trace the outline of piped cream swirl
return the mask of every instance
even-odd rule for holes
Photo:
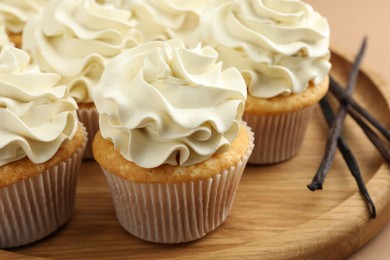
[[[308,87],[310,82],[318,85],[328,73],[331,66],[329,62],[329,41],[330,31],[327,21],[309,5],[297,0],[216,0],[206,7],[201,17],[201,34],[204,42],[216,48],[220,54],[220,58],[228,67],[233,65],[241,70],[248,84],[248,93],[255,97],[266,98],[293,93],[300,93]]]
[[[180,0],[117,0],[119,6],[131,11],[139,24],[139,28],[143,33],[145,37],[145,41],[160,40],[179,39],[183,41],[187,47],[196,47],[199,42],[199,16],[203,9],[210,0],[188,0],[184,2]]]
[[[12,45],[12,44],[7,34],[7,32],[5,26],[5,21],[2,19],[0,19],[0,48],[1,48],[6,45]]]
[[[126,48],[134,47],[139,42],[143,40],[141,33],[135,28],[136,22],[132,19],[131,12],[115,8],[113,4],[91,0],[51,0],[40,15],[31,20],[26,26],[23,36],[23,49],[28,50],[32,55],[34,63],[38,64],[44,71],[59,73],[62,77],[61,84],[67,85],[71,95],[78,103],[92,102],[92,89],[98,82],[107,62]]]
[[[229,68],[223,71],[221,63],[216,63],[218,56],[217,52],[211,47],[188,49],[180,42],[151,42],[140,45],[119,55],[109,63],[98,86],[94,91],[95,104],[100,114],[100,129],[103,137],[110,140],[123,157],[145,168],[152,168],[166,163],[172,165],[191,165],[205,160],[214,154],[226,151],[237,135],[246,97],[246,85],[239,71],[234,68]]]
[[[21,33],[25,25],[30,18],[42,11],[46,4],[47,4],[48,0],[0,0],[0,14],[4,19],[6,23],[6,27],[8,31],[15,33]]]
[[[75,101],[69,95],[65,86],[58,86],[57,83],[60,78],[57,74],[49,73],[42,73],[37,66],[28,66],[30,58],[27,53],[23,51],[10,46],[4,46],[0,53],[0,166],[24,158],[26,155],[33,163],[42,163],[50,159],[57,151],[62,144],[73,137],[78,127],[78,123],[76,111],[77,105]]]

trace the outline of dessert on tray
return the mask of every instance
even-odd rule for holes
[[[56,73],[42,73],[37,66],[29,66],[30,56],[22,50],[9,46],[4,46],[0,53],[0,117],[1,121],[0,130],[0,248],[14,247],[34,242],[50,234],[69,219],[73,212],[75,200],[76,177],[78,173],[84,149],[87,139],[84,127],[79,124],[76,113],[77,105],[74,99],[70,97],[66,87],[57,85],[60,78]]]
[[[248,98],[243,119],[252,127],[255,134],[255,148],[248,162],[258,164],[267,164],[280,162],[288,159],[295,155],[299,149],[314,106],[326,93],[328,89],[328,73],[331,66],[329,62],[330,53],[329,48],[329,37],[330,33],[327,21],[309,5],[299,0],[286,1],[244,0],[240,1],[226,0],[211,1],[202,13],[200,25],[201,36],[204,43],[216,48],[225,66],[235,66],[241,71],[246,81],[248,90]]]
[[[93,142],[93,151],[95,159],[101,166],[110,186],[118,220],[125,229],[135,236],[145,240],[161,243],[177,243],[190,241],[202,237],[216,228],[225,220],[230,210],[239,181],[253,146],[252,133],[241,120],[246,96],[246,85],[240,73],[235,67],[222,70],[222,64],[217,61],[218,54],[213,48],[206,46],[188,50],[181,41],[156,42],[142,44],[119,55],[108,63],[98,86],[94,90],[94,100],[100,115],[100,130]]]

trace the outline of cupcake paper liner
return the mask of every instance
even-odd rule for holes
[[[19,246],[31,243],[45,237],[55,231],[69,219],[73,212],[75,204],[75,195],[77,175],[79,171],[85,145],[78,149],[69,159],[54,166],[38,175],[18,182],[0,189],[0,248],[7,248]]]
[[[87,130],[88,136],[88,141],[85,150],[84,154],[83,159],[91,160],[93,159],[92,144],[93,139],[96,133],[98,132],[99,128],[99,115],[97,110],[94,105],[93,107],[89,108],[79,108],[77,111],[78,117],[79,119],[83,124]]]
[[[111,190],[117,218],[122,227],[131,234],[141,239],[157,243],[171,244],[192,241],[204,236],[218,227],[227,217],[231,209],[232,205],[239,182],[253,147],[253,133],[248,129],[250,136],[250,146],[238,164],[207,179],[191,182],[166,184],[162,183],[155,184],[135,183],[124,179],[103,169]]]
[[[295,155],[299,150],[304,139],[305,133],[315,105],[312,105],[301,110],[293,112],[277,115],[264,115],[244,114],[243,119],[252,129],[255,135],[255,146],[248,162],[252,164],[269,164],[281,162],[289,159]]]

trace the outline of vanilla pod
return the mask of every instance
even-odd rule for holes
[[[341,101],[347,102],[350,107],[348,111],[350,113],[355,110],[357,112],[362,116],[376,128],[389,142],[390,140],[390,131],[377,120],[365,109],[356,102],[351,96],[347,95],[343,89],[337,81],[332,77],[330,77],[330,84],[329,88],[332,93],[333,94],[334,94],[337,99]]]
[[[322,189],[326,176],[331,167],[332,166],[337,148],[337,141],[341,133],[343,128],[344,122],[348,109],[348,104],[346,101],[342,100],[336,116],[332,123],[328,136],[326,145],[325,152],[320,165],[312,181],[308,186],[309,189],[313,191],[320,189]],[[366,48],[367,42],[367,38],[364,38],[362,43],[358,54],[355,60],[352,65],[351,71],[349,75],[346,91],[346,95],[351,95],[355,89],[357,77],[359,73],[360,67]]]
[[[371,218],[376,219],[376,208],[374,203],[372,200],[366,187],[357,161],[344,138],[340,135],[337,141],[337,146],[343,157],[348,167],[358,186],[359,190],[364,198],[367,204],[370,208],[371,214]],[[320,102],[320,106],[324,116],[328,125],[331,126],[334,120],[334,116],[333,111],[329,103],[327,96],[325,96]]]

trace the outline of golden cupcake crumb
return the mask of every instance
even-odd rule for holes
[[[320,101],[326,94],[328,90],[329,86],[329,77],[327,76],[320,84],[315,86],[311,84],[306,90],[299,94],[295,94],[284,96],[278,96],[271,98],[259,98],[253,97],[249,95],[248,96],[245,108],[245,113],[257,115],[276,115],[291,112],[297,111],[310,106]]]
[[[36,164],[30,161],[29,157],[26,157],[17,161],[9,163],[0,167],[0,188],[4,187],[17,182],[40,174],[44,171],[58,164],[67,160],[71,155],[75,153],[77,149],[81,148],[85,141],[85,137],[84,130],[79,126],[78,130],[72,140],[63,145],[51,159],[44,163]]]
[[[21,48],[22,38],[22,33],[17,33],[9,32],[7,33],[9,40],[13,43],[14,43],[16,48]]]
[[[138,183],[171,183],[195,181],[209,178],[220,172],[237,164],[244,155],[250,145],[249,138],[246,127],[241,127],[238,135],[227,152],[219,154],[215,154],[208,159],[200,163],[189,166],[173,166],[165,164],[158,167],[149,169],[139,167],[134,163],[127,160],[116,150],[111,142],[102,137],[100,131],[96,135],[93,142],[93,151],[95,160],[107,171],[130,181]]]

